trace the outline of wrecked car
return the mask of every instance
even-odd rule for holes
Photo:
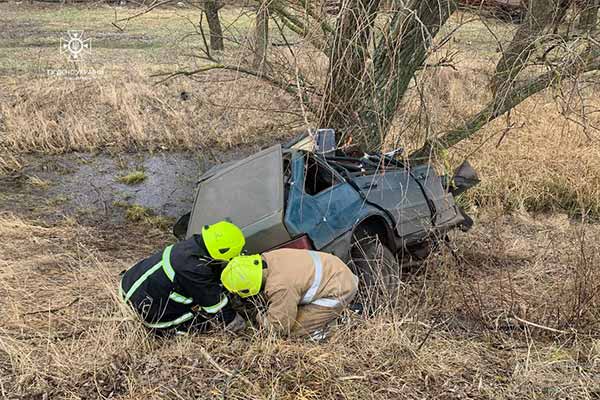
[[[468,164],[462,164],[450,185],[428,164],[409,166],[391,155],[369,153],[357,158],[336,149],[321,152],[310,149],[311,137],[305,137],[286,146],[275,145],[242,160],[213,167],[200,177],[192,210],[178,221],[174,228],[175,235],[182,238],[201,232],[203,226],[226,218],[241,227],[247,239],[246,251],[252,254],[282,247],[312,249],[334,254],[346,261],[354,261],[354,266],[362,276],[369,273],[364,260],[382,257],[386,265],[395,265],[397,259],[403,262],[417,262],[427,256],[436,243],[444,239],[449,231],[457,228],[468,230],[473,222],[456,203],[454,196],[478,183],[477,175]]]

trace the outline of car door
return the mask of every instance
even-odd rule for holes
[[[275,145],[244,159],[214,168],[202,176],[198,185],[187,231],[187,238],[201,232],[204,225],[227,219],[240,226],[246,238],[246,250],[250,252],[261,252],[290,240],[291,236],[285,229],[283,218],[284,214],[284,198],[282,150],[280,145]]]
[[[294,235],[307,233],[313,242],[316,249],[321,249],[326,245],[350,230],[356,221],[362,202],[361,195],[322,159],[309,152],[298,152],[292,159],[292,180],[290,188],[285,220],[288,231]]]

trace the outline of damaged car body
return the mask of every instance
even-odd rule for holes
[[[431,164],[408,166],[391,156],[380,154],[366,154],[361,157],[353,157],[341,151],[318,152],[305,145],[311,141],[306,138],[288,146],[275,145],[243,160],[216,166],[200,177],[191,214],[181,217],[173,231],[180,239],[200,232],[203,226],[226,218],[241,227],[247,239],[246,250],[252,254],[283,247],[312,249],[331,253],[347,261],[373,257],[377,249],[367,243],[367,254],[356,252],[357,243],[366,238],[376,238],[380,253],[389,260],[421,260],[429,254],[431,248],[451,230],[458,228],[467,230],[473,222],[456,203],[454,196],[478,183],[477,173],[467,164],[461,165],[452,181],[454,185],[447,185],[445,177],[438,175]]]

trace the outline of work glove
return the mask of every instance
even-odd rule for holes
[[[239,314],[237,312],[234,318],[230,323],[225,326],[225,330],[234,333],[242,331],[246,326],[246,322],[242,316]]]

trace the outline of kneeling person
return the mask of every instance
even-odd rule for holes
[[[313,251],[292,249],[280,249],[257,255],[234,257],[221,274],[221,280],[226,289],[244,298],[263,293],[268,304],[266,313],[259,317],[259,323],[264,327],[282,335],[301,336],[317,336],[327,324],[338,317],[343,309],[355,297],[358,287],[358,279],[346,265],[336,256],[326,253]]]
[[[232,327],[241,323],[243,328],[243,320],[228,304],[227,292],[222,288],[219,279],[223,264],[241,253],[246,241],[241,230],[230,222],[222,221],[211,225],[205,226],[200,234],[170,246],[148,258],[139,262],[122,275],[119,291],[122,299],[132,307],[141,318],[144,325],[156,332],[194,330],[203,331],[208,329],[213,321]]]

